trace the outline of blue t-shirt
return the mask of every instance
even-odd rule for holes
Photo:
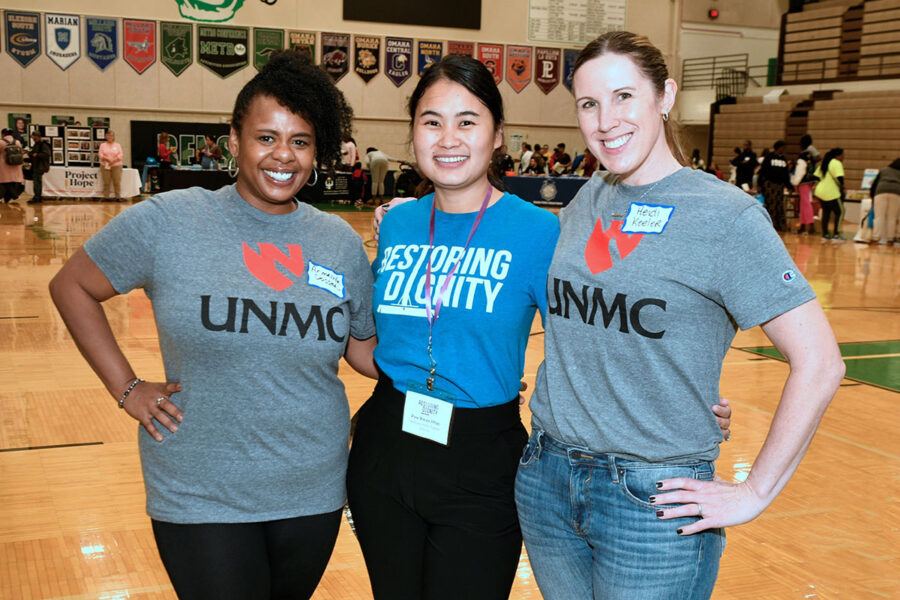
[[[504,404],[517,396],[524,367],[525,351],[536,309],[546,314],[546,277],[559,233],[557,216],[507,193],[487,209],[467,251],[462,252],[478,212],[458,214],[436,211],[434,247],[432,254],[432,304],[454,262],[460,261],[444,297],[440,315],[433,327],[432,353],[437,364],[435,388],[451,396],[456,406],[471,408]],[[434,195],[391,209],[382,223],[379,250],[373,266],[375,281],[373,301],[379,342],[374,355],[377,363],[400,392],[407,392],[409,380],[424,386],[430,366],[427,348],[429,326],[426,318],[424,286],[429,245],[429,218]]]

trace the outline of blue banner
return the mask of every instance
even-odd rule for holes
[[[87,56],[100,70],[104,70],[118,58],[118,20],[111,18],[104,18],[86,17],[86,36]]]
[[[6,30],[6,49],[8,54],[23,67],[27,67],[41,52],[41,36],[40,17],[39,13],[15,12],[6,10],[5,14]]]
[[[581,50],[571,49],[563,49],[563,83],[570,92],[572,91],[572,78],[574,71],[575,62]]]

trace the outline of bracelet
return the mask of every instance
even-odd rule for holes
[[[125,391],[122,395],[118,402],[118,407],[122,410],[124,407],[124,403],[127,398],[133,389],[140,383],[146,381],[139,378],[135,378],[129,385]]]

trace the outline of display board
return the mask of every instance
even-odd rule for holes
[[[625,31],[626,0],[529,0],[528,41],[585,45],[603,33],[610,31]]]

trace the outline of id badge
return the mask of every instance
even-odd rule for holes
[[[420,437],[434,441],[443,445],[448,445],[454,407],[453,403],[425,392],[417,391],[409,387],[405,396],[402,424],[402,431]]]

